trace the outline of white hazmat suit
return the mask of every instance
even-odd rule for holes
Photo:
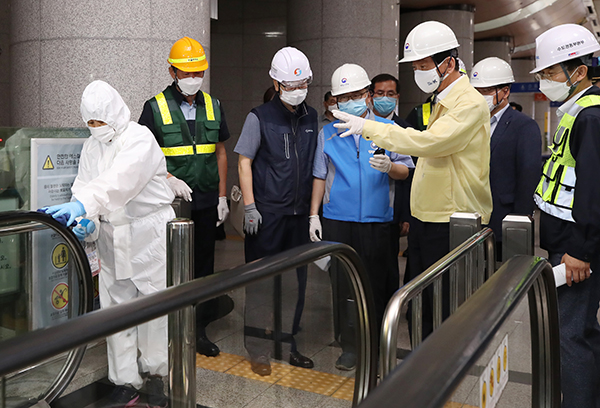
[[[166,223],[176,216],[170,205],[174,197],[166,178],[167,174],[165,158],[149,129],[130,120],[130,111],[116,90],[103,81],[94,81],[87,86],[82,96],[81,113],[84,121],[95,120],[102,121],[115,130],[114,138],[107,142],[101,142],[92,136],[84,144],[81,155],[78,175],[72,187],[73,198],[83,204],[87,218],[95,222],[98,228],[87,240],[97,240],[101,266],[99,288],[101,308],[106,308],[135,298],[153,293],[166,288]],[[138,371],[138,348],[140,352],[139,369],[152,375],[166,376],[168,369],[167,316],[110,336],[107,340],[109,379],[117,385],[130,384],[138,390],[144,382]]]

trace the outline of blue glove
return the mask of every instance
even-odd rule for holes
[[[70,202],[49,207],[42,208],[46,213],[51,214],[53,218],[57,219],[64,214],[68,215],[68,220],[65,225],[67,227],[71,225],[75,220],[75,218],[82,216],[86,213],[84,206],[78,201]]]
[[[80,241],[82,241],[88,236],[94,232],[96,228],[94,222],[88,219],[82,219],[79,223],[79,225],[72,229],[73,232]]]

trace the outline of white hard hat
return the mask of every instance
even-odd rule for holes
[[[346,63],[335,70],[331,79],[331,84],[332,88],[331,92],[333,96],[338,96],[345,93],[354,92],[363,89],[371,84],[371,82],[366,71],[360,65]]]
[[[505,61],[496,57],[489,57],[478,62],[472,69],[470,80],[472,86],[476,88],[482,88],[500,85],[515,82],[511,66]]]
[[[284,47],[277,52],[274,56],[271,64],[271,68],[269,72],[270,77],[279,82],[292,82],[304,80],[312,78],[312,70],[311,72],[309,61],[305,54],[293,47]]]
[[[404,46],[404,57],[398,62],[410,62],[419,60],[441,52],[446,51],[459,47],[459,45],[455,35],[451,28],[441,22],[433,21],[428,21],[420,24],[413,28],[407,36]]]
[[[536,73],[555,64],[588,55],[600,50],[600,45],[593,34],[588,30],[582,26],[574,24],[564,24],[551,28],[536,38],[536,67],[529,73]]]

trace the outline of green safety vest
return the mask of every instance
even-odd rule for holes
[[[534,198],[539,208],[545,212],[558,218],[568,221],[575,222],[572,216],[572,211],[576,182],[576,177],[575,173],[576,161],[570,150],[570,136],[573,125],[578,114],[585,108],[600,105],[600,95],[589,95],[581,98],[564,114],[554,135],[553,142],[550,148],[552,155],[545,163],[541,179],[535,191]]]
[[[221,113],[218,100],[213,100],[209,94],[202,92],[204,99],[204,106],[197,105],[195,124],[195,137],[191,136],[187,122],[179,106],[172,95],[172,89],[170,87],[150,100],[154,118],[155,132],[160,146],[166,157],[168,172],[184,181],[192,188],[198,188],[203,192],[218,191],[219,180],[218,167],[216,153],[216,144],[219,140],[219,132],[221,124]]]

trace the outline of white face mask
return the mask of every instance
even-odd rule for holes
[[[482,95],[486,101],[490,112],[491,112],[495,109],[497,105],[494,104],[494,95]]]
[[[105,144],[110,142],[114,137],[116,132],[110,125],[104,125],[99,127],[93,127],[87,126],[91,133],[91,136],[100,142]]]
[[[573,89],[577,86],[577,82],[571,86],[567,85],[569,81],[561,82],[551,81],[553,80],[542,79],[540,82],[540,91],[545,95],[552,101],[563,102],[569,95],[572,89]],[[572,73],[569,79],[570,79],[575,72]]]
[[[187,96],[191,96],[197,94],[201,87],[203,82],[203,77],[187,77],[189,78],[177,79],[177,83],[182,93]]]
[[[282,92],[279,98],[284,102],[292,106],[296,106],[302,103],[305,99],[308,93],[308,89],[298,89],[291,91],[287,91],[282,89]]]
[[[328,105],[327,108],[328,111],[332,112],[337,109],[337,106],[335,105]]]
[[[414,70],[414,80],[417,85],[423,92],[428,93],[432,93],[438,89],[442,81],[446,78],[447,74],[440,78],[438,71],[439,66],[445,62],[443,60],[441,64],[432,69],[424,71],[420,70]]]

